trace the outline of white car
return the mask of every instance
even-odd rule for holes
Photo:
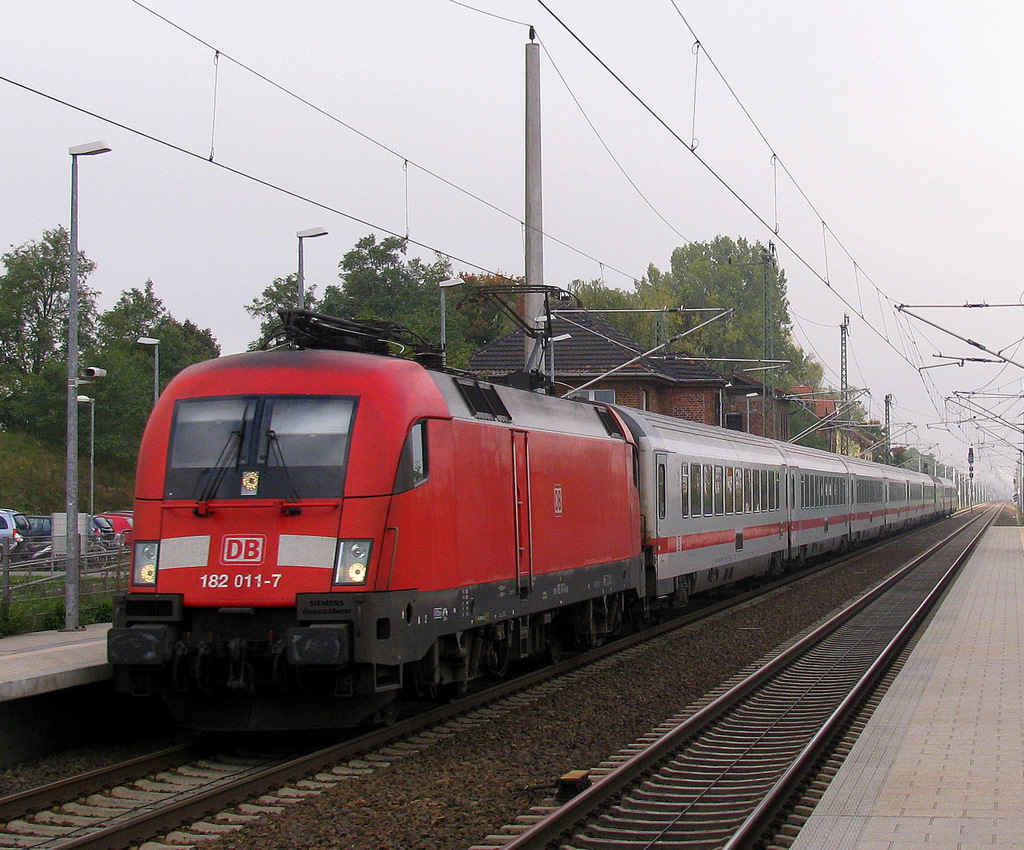
[[[0,541],[10,540],[10,551],[12,555],[20,553],[25,547],[25,540],[31,536],[31,526],[26,516],[21,512],[10,509],[0,508]],[[0,542],[0,546],[5,545]]]

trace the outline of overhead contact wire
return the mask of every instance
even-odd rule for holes
[[[443,184],[481,204],[495,212],[520,224],[525,224],[520,217],[503,209],[428,168],[406,157],[391,147],[367,134],[243,62],[236,59],[138,0],[129,0],[135,5],[156,17],[182,34],[228,60],[267,84],[380,149],[414,167]],[[541,232],[545,238],[595,263],[600,262],[584,251],[550,234]],[[449,1],[468,9],[513,23],[527,26],[520,22],[485,12],[463,3]],[[607,267],[628,279],[635,280],[635,276],[605,262]]]

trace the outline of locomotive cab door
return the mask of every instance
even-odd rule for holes
[[[526,596],[532,588],[533,578],[532,517],[530,471],[530,464],[528,446],[528,433],[524,431],[512,430],[513,471],[513,490],[515,558],[518,585],[520,596]]]

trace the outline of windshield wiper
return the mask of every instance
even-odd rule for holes
[[[232,430],[214,465],[203,472],[199,480],[207,476],[206,486],[200,491],[196,498],[197,506],[193,512],[198,516],[207,516],[210,512],[207,504],[209,500],[215,496],[230,467],[236,466],[243,438],[244,427]]]
[[[292,502],[299,502],[300,496],[291,476],[289,468],[284,458],[280,445],[279,438],[274,430],[268,428],[266,435],[269,446],[268,453],[272,458],[276,451],[277,462],[284,475],[284,479],[292,494]],[[296,505],[282,506],[282,512],[291,515],[299,514],[302,510]]]

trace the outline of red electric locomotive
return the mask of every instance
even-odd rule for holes
[[[131,587],[117,602],[107,650],[118,692],[160,695],[181,724],[210,730],[338,728],[392,715],[401,691],[459,690],[482,672],[501,672],[510,660],[541,653],[557,654],[563,640],[586,644],[616,630],[645,590],[634,440],[618,415],[608,408],[508,389],[378,353],[296,347],[224,357],[188,368],[171,382],[155,407],[142,442],[138,463]],[[352,337],[328,336],[327,348],[349,348]],[[307,325],[315,315],[294,311]]]

